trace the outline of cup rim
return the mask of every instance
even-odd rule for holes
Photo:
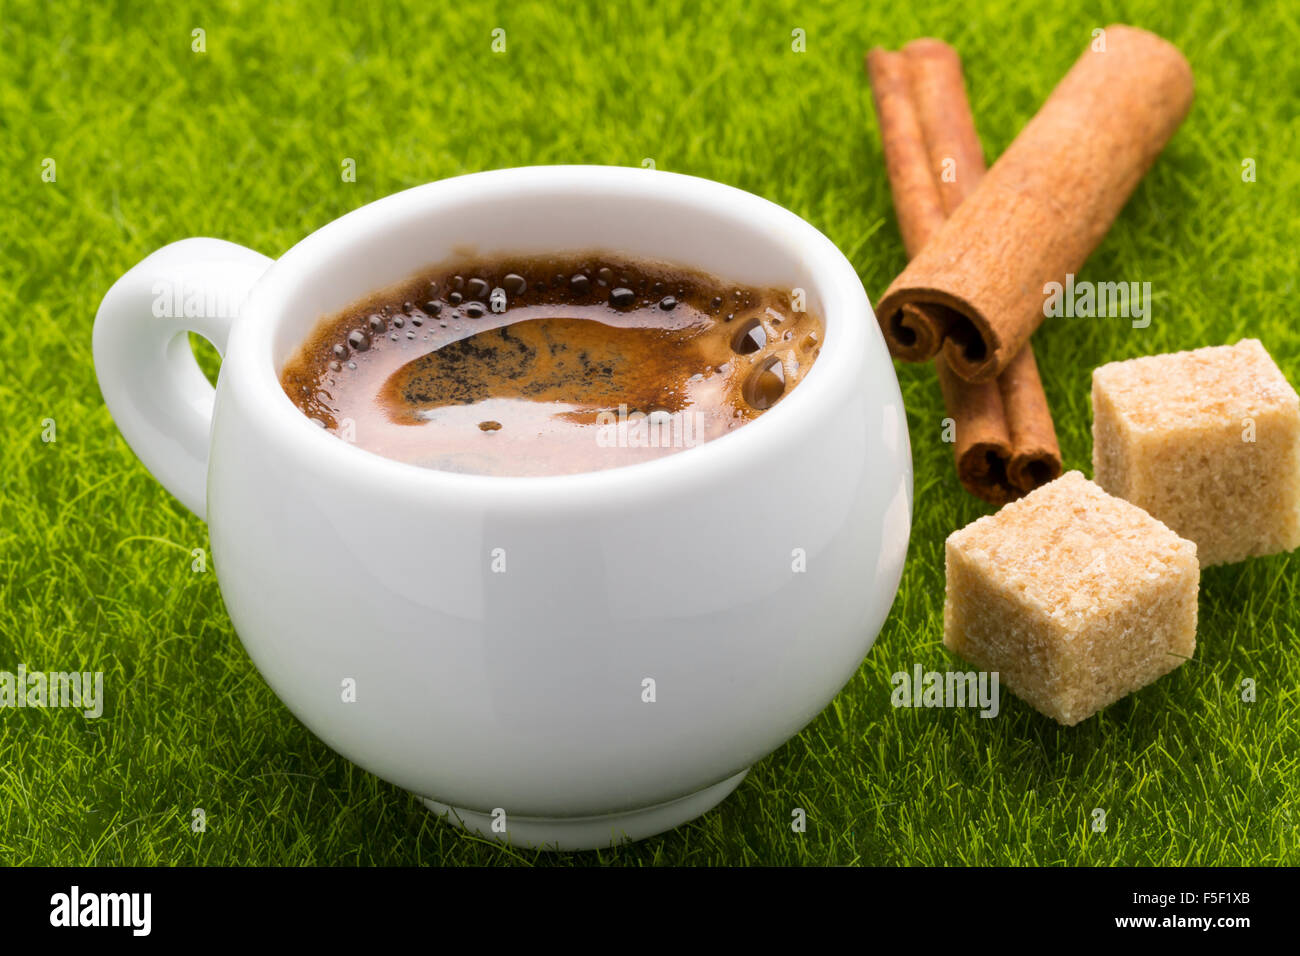
[[[370,202],[322,226],[295,244],[269,267],[250,294],[232,332],[222,377],[228,387],[253,400],[261,424],[275,430],[277,445],[314,467],[370,473],[387,484],[466,496],[509,496],[511,500],[584,503],[595,490],[632,493],[647,487],[672,488],[713,467],[755,467],[772,449],[788,446],[801,424],[821,406],[830,415],[847,390],[865,385],[855,380],[865,350],[886,348],[868,298],[852,264],[825,235],[797,215],[762,197],[715,181],[684,174],[633,167],[579,165],[517,167],[466,174],[416,186]],[[820,356],[800,384],[773,407],[743,427],[690,448],[648,460],[598,470],[552,475],[502,476],[445,471],[390,458],[335,437],[311,422],[283,391],[274,359],[276,334],[288,311],[291,288],[326,254],[391,229],[395,220],[433,215],[441,202],[462,197],[466,186],[482,190],[486,198],[500,198],[514,191],[563,193],[570,201],[575,194],[684,198],[719,217],[744,218],[752,229],[783,239],[819,285],[826,333]]]

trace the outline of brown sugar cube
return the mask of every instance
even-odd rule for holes
[[[1136,506],[1107,494],[1075,470],[951,534],[946,543],[945,646],[985,670],[999,672],[1001,682],[1037,710],[1069,727],[1174,669],[1195,652],[1199,571],[1195,544],[1180,537]]]
[[[1110,363],[1093,371],[1093,475],[1102,488],[1137,505],[1197,545],[1202,567],[1290,550],[1300,545],[1300,398],[1258,340],[1246,339],[1232,346],[1219,346]]]

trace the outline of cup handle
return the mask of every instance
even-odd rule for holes
[[[255,282],[273,260],[237,244],[210,238],[191,238],[162,247],[129,270],[107,291],[96,316],[93,333],[93,356],[100,389],[111,415],[130,447],[156,479],[198,517],[206,519],[206,483],[210,430],[215,393],[198,364],[189,343],[188,332],[202,334],[224,358],[230,327]]]

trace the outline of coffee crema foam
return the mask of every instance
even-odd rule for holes
[[[601,470],[661,457],[721,436],[755,419],[798,385],[818,356],[825,331],[819,318],[793,308],[789,290],[741,288],[695,271],[647,260],[590,255],[562,257],[502,257],[458,262],[430,270],[322,320],[282,371],[281,387],[306,416],[337,436],[386,457],[440,470],[488,475],[549,475]]]

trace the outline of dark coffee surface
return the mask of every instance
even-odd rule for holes
[[[287,364],[280,378],[286,393],[305,414],[338,436],[384,456],[441,470],[498,475],[566,474],[627,465],[693,447],[752,421],[796,386],[817,357],[824,333],[820,319],[793,308],[789,290],[741,288],[688,269],[606,255],[468,260],[432,270],[325,319]]]

